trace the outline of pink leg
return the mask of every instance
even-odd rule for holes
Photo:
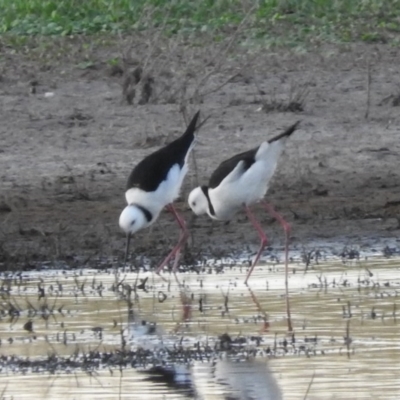
[[[173,214],[178,224],[181,229],[181,234],[177,244],[163,261],[159,266],[155,272],[159,274],[162,269],[167,265],[171,258],[175,256],[175,259],[173,269],[173,271],[175,274],[178,263],[180,256],[180,252],[182,248],[186,242],[189,236],[186,226],[185,222],[181,216],[177,212],[172,204],[168,204],[165,208]]]
[[[289,238],[291,230],[291,227],[278,212],[276,212],[274,208],[269,204],[265,202],[260,203],[264,206],[264,207],[281,225],[285,233],[285,257],[287,262],[288,260],[288,246]]]
[[[265,202],[261,203],[264,207],[281,225],[285,233],[285,281],[286,299],[286,303],[288,323],[288,328],[289,332],[293,331],[292,327],[290,309],[289,299],[288,280],[288,272],[289,244],[289,240],[291,229],[291,227],[278,212],[276,212],[274,208],[269,204]]]
[[[247,282],[251,274],[261,255],[261,254],[265,247],[267,243],[267,238],[261,227],[259,223],[247,205],[244,205],[246,213],[248,217],[257,231],[261,240],[260,247],[258,252],[256,256],[248,273],[244,283],[247,284]]]
[[[248,286],[253,302],[256,306],[258,311],[259,312],[264,315],[263,316],[264,321],[263,326],[261,330],[261,332],[268,332],[270,325],[268,321],[268,316],[266,312],[264,311],[259,302],[257,297],[254,293],[249,286]]]

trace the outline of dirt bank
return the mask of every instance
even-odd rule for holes
[[[200,108],[203,116],[211,116],[200,132],[196,152],[198,177],[192,167],[176,206],[190,219],[190,213],[184,200],[198,178],[202,184],[222,159],[242,150],[249,148],[274,135],[298,119],[302,120],[301,127],[288,143],[267,197],[293,225],[293,243],[306,245],[314,239],[340,237],[352,243],[398,236],[400,203],[399,132],[400,112],[398,96],[400,92],[399,49],[382,45],[325,47],[307,51],[271,51],[264,50],[231,54],[222,61],[215,58],[219,48],[213,47],[200,49],[182,46],[167,50],[161,46],[144,66],[149,51],[137,45],[134,56],[125,63],[124,70],[133,69],[141,61],[145,74],[151,75],[152,94],[148,103],[138,91],[131,106],[122,97],[122,84],[125,78],[111,62],[119,53],[111,47],[97,48],[85,65],[78,56],[50,62],[4,48],[0,66],[0,258],[7,264],[12,260],[59,259],[74,256],[122,256],[125,239],[118,226],[118,216],[124,205],[124,187],[130,170],[140,159],[181,133],[185,124],[180,110],[185,106],[188,115]],[[258,239],[243,215],[239,214],[229,225],[213,224],[206,217],[195,220],[191,255],[198,255],[210,248],[227,251],[257,244]],[[135,252],[145,255],[159,254],[173,244],[177,233],[171,216],[165,212],[151,231],[147,230],[136,235]],[[284,238],[277,224],[259,212],[273,246],[281,246]],[[370,107],[367,119],[368,68],[370,72]]]

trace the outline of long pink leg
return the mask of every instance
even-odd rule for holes
[[[288,251],[289,237],[291,232],[291,228],[290,224],[286,222],[282,216],[273,208],[273,206],[265,202],[260,203],[264,206],[264,207],[270,214],[272,216],[280,223],[285,233],[285,255],[286,263],[288,263]]]
[[[251,289],[250,286],[247,286],[249,290],[250,294],[252,298],[253,303],[256,305],[258,312],[260,312],[263,316],[264,321],[263,326],[261,330],[261,332],[267,332],[269,329],[270,325],[268,321],[268,316],[266,312],[263,309],[257,297]]]
[[[259,235],[261,241],[259,250],[256,256],[248,273],[244,283],[247,284],[247,282],[251,274],[261,255],[261,254],[265,247],[268,241],[266,236],[259,223],[247,205],[244,205],[246,213],[248,217],[257,231]]]
[[[269,204],[263,201],[262,204],[267,211],[280,223],[285,233],[285,282],[286,300],[286,304],[288,323],[288,328],[289,332],[293,331],[292,327],[291,318],[289,298],[288,279],[288,272],[289,250],[289,240],[291,229],[291,227],[277,211]]]
[[[166,206],[166,209],[172,213],[176,220],[181,230],[180,237],[177,244],[171,251],[159,266],[155,272],[159,274],[162,269],[167,265],[171,258],[175,256],[174,266],[173,267],[173,272],[175,273],[178,263],[180,256],[180,252],[182,248],[186,242],[189,236],[189,232],[186,228],[186,225],[184,220],[177,212],[173,205],[170,204]]]

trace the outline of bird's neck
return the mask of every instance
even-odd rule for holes
[[[215,212],[214,207],[209,195],[209,190],[208,186],[201,186],[201,189],[207,200],[208,206],[209,215],[213,218],[215,217]]]
[[[145,219],[149,225],[154,218],[154,215],[145,207],[141,205],[136,203],[132,203],[131,205],[136,207],[137,209],[141,211],[145,218]]]
[[[156,219],[163,208],[165,204],[161,200],[161,203],[158,195],[158,197],[151,196],[153,192],[150,193],[135,187],[128,189],[125,195],[126,200],[129,205],[134,205],[138,207],[138,208],[146,218],[146,220],[148,219],[145,214],[146,212],[148,217],[150,213],[152,217],[152,223]]]
[[[221,221],[229,221],[238,210],[241,206],[241,204],[238,205],[236,201],[232,201],[232,197],[229,192],[229,188],[224,188],[219,187],[208,190],[208,196],[209,202],[212,206],[213,213],[209,212],[209,216],[213,219]]]

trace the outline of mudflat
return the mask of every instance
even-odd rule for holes
[[[177,137],[183,132],[187,120],[198,108],[207,120],[200,130],[192,164],[176,206],[189,221],[192,213],[186,203],[188,192],[199,183],[204,184],[221,161],[236,153],[256,146],[298,120],[302,121],[299,130],[289,139],[266,198],[292,225],[292,245],[308,247],[318,239],[340,238],[346,244],[384,245],[385,239],[399,237],[400,187],[399,151],[400,93],[399,49],[382,44],[326,45],[310,49],[275,50],[260,48],[221,51],[219,45],[211,43],[198,46],[181,43],[173,45],[167,38],[149,50],[139,36],[116,46],[97,46],[86,53],[82,45],[70,38],[63,55],[29,54],[3,47],[0,62],[0,258],[5,269],[15,262],[61,259],[73,260],[75,256],[95,257],[122,257],[125,238],[118,225],[119,214],[125,205],[125,184],[130,171],[143,157]],[[258,237],[243,213],[238,213],[229,225],[212,222],[205,216],[190,222],[192,234],[186,253],[187,261],[194,261],[205,254],[224,254],[258,244]],[[133,243],[134,255],[154,256],[155,262],[177,241],[178,230],[171,215],[164,211],[152,229],[137,233]],[[256,206],[256,211],[274,248],[283,248],[284,238],[280,225]],[[136,87],[128,77],[141,69],[141,80]],[[123,64],[114,62],[124,51]]]

